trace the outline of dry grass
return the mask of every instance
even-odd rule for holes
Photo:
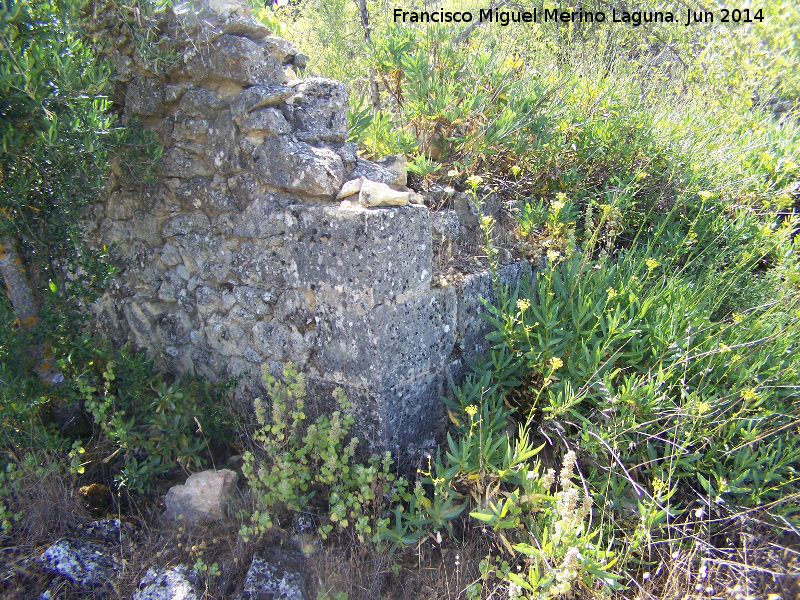
[[[629,589],[621,597],[639,600],[712,600],[787,600],[800,598],[800,536],[789,528],[783,530],[753,514],[742,514],[712,521],[693,521],[687,525],[671,527],[672,539],[662,539],[652,546],[647,565],[643,565],[628,583]],[[709,525],[714,525],[714,535],[708,535]]]
[[[192,528],[162,520],[164,489],[155,490],[148,501],[129,507],[128,519],[139,524],[134,538],[111,549],[124,563],[114,590],[88,592],[43,573],[34,562],[45,546],[61,537],[73,534],[77,525],[98,518],[87,510],[74,477],[52,471],[39,476],[24,471],[24,483],[12,507],[21,515],[12,538],[4,538],[0,553],[0,598],[11,600],[30,600],[49,588],[52,599],[102,598],[131,598],[139,581],[151,566],[193,565],[199,558],[207,565],[218,564],[218,574],[204,577],[203,600],[221,600],[236,598],[256,548],[301,546],[307,555],[308,576],[313,599],[350,600],[450,600],[476,598],[500,600],[508,597],[507,586],[496,579],[484,582],[480,594],[472,595],[481,579],[480,564],[488,554],[500,555],[491,533],[467,518],[458,519],[455,540],[446,535],[440,544],[429,537],[403,552],[391,553],[342,534],[325,542],[308,537],[302,540],[276,528],[256,542],[244,543],[238,534],[238,514],[247,510],[247,496],[239,493],[230,501],[228,521],[210,527]],[[615,596],[627,600],[787,600],[800,598],[800,536],[789,527],[781,531],[765,513],[753,512],[702,519],[690,511],[684,522],[671,524],[668,532],[653,543],[644,563],[628,576],[627,590]]]

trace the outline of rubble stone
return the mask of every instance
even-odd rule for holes
[[[202,524],[221,520],[225,515],[225,505],[231,488],[235,483],[238,477],[236,473],[226,469],[218,471],[209,470],[191,475],[186,481],[184,485],[173,486],[168,492],[165,500],[166,510],[166,515],[174,521],[183,521],[194,524]]]

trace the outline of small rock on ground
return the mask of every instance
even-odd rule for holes
[[[137,590],[134,594],[132,600],[199,600],[200,595],[198,578],[195,571],[182,565],[167,569],[160,567],[151,567],[139,584]]]
[[[108,555],[106,549],[99,545],[89,541],[62,538],[47,548],[38,559],[43,569],[61,576],[86,589],[96,588],[105,586],[115,579],[117,570],[120,565],[115,559]]]
[[[193,474],[187,479],[185,484],[172,487],[168,492],[165,499],[166,509],[166,516],[176,521],[183,521],[194,524],[203,524],[221,520],[225,515],[225,503],[231,488],[238,478],[236,473],[226,469],[218,471],[209,470]]]
[[[246,577],[240,600],[312,600],[310,595],[305,577],[306,569],[303,555],[297,552],[280,550],[276,548],[268,548],[257,552],[254,556]]]

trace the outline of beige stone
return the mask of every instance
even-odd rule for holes
[[[360,192],[361,188],[364,178],[359,178],[347,181],[342,187],[336,197],[336,200],[341,200],[347,198]]]
[[[410,192],[402,192],[394,190],[384,183],[379,183],[365,179],[362,183],[359,195],[359,203],[365,207],[396,206],[404,206],[409,203],[411,194]]]
[[[231,488],[238,479],[238,475],[232,471],[224,469],[219,471],[209,470],[191,475],[186,481],[184,485],[173,486],[168,492],[165,499],[166,511],[166,516],[176,521],[182,521],[193,524],[203,524],[217,521],[225,517],[225,504]]]

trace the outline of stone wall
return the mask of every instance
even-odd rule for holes
[[[117,68],[125,119],[135,117],[157,133],[165,150],[162,175],[155,184],[143,184],[112,177],[107,199],[95,209],[98,241],[115,245],[120,276],[97,310],[105,333],[147,349],[161,366],[181,375],[195,372],[216,382],[245,374],[234,395],[243,407],[262,394],[261,365],[276,369],[289,360],[306,371],[309,396],[319,411],[336,385],[344,388],[357,415],[357,433],[369,450],[392,449],[401,457],[433,441],[442,412],[440,397],[446,390],[446,372],[461,377],[464,357],[475,357],[485,345],[486,324],[477,317],[482,297],[494,297],[489,273],[469,276],[456,285],[432,288],[432,213],[405,187],[405,172],[395,164],[380,165],[357,158],[355,145],[346,142],[348,91],[340,82],[314,77],[297,80],[294,69],[305,65],[305,58],[287,41],[273,36],[237,1],[207,0],[176,8],[154,20],[165,47],[174,49],[181,58],[162,74],[138,56],[122,31],[110,56]],[[500,269],[501,279],[514,283],[527,270],[527,263],[513,261]]]

